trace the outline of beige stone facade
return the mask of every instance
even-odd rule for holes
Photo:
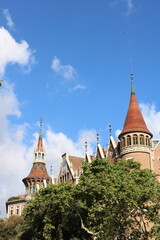
[[[8,218],[13,215],[16,215],[21,216],[24,208],[26,204],[26,202],[25,195],[22,197],[18,197],[20,198],[16,200],[8,201],[6,202],[6,206],[7,218]]]

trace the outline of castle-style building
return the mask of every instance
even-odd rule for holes
[[[108,148],[104,149],[98,142],[95,156],[90,155],[87,150],[84,159],[76,156],[70,156],[68,152],[62,155],[62,160],[59,172],[57,179],[54,179],[53,176],[49,176],[46,169],[46,162],[45,158],[46,154],[43,146],[42,133],[42,121],[40,125],[40,130],[38,142],[37,147],[34,153],[34,160],[32,168],[28,176],[22,180],[26,188],[26,194],[18,197],[17,199],[10,199],[6,202],[7,216],[8,217],[14,214],[21,215],[26,202],[30,200],[34,195],[41,187],[45,187],[49,184],[58,184],[67,181],[77,184],[80,178],[81,174],[83,174],[82,167],[82,162],[86,161],[90,163],[96,158],[107,158],[110,162],[115,163],[118,158],[126,159],[131,159],[131,158],[140,163],[143,169],[147,168],[153,171],[157,174],[160,174],[160,140],[152,140],[153,135],[147,127],[139,107],[136,97],[133,80],[133,74],[131,74],[131,89],[129,106],[123,128],[121,132],[118,137],[118,141],[114,140],[113,136],[110,136],[109,141]]]
[[[29,175],[22,180],[24,184],[26,189],[26,193],[22,195],[15,197],[10,197],[6,203],[7,218],[8,217],[12,215],[21,215],[23,211],[24,207],[28,201],[30,201],[34,196],[34,195],[40,188],[45,187],[50,183],[54,183],[54,181],[53,176],[49,176],[46,167],[46,153],[43,145],[42,132],[42,120],[41,118],[40,125],[40,130],[37,147],[36,148],[34,152],[34,158],[33,165],[29,174]]]
[[[152,140],[153,135],[147,127],[139,107],[136,97],[135,91],[134,89],[133,74],[131,74],[131,89],[129,105],[127,112],[126,117],[123,128],[121,132],[118,137],[119,141],[114,140],[113,136],[110,136],[108,147],[107,149],[102,148],[99,142],[97,145],[96,152],[95,156],[91,156],[87,151],[84,159],[83,160],[80,158],[71,156],[67,153],[62,156],[62,161],[58,178],[58,182],[68,181],[72,181],[73,183],[77,183],[82,173],[81,165],[82,161],[86,161],[90,163],[96,158],[107,158],[110,162],[115,163],[118,158],[125,159],[133,159],[141,164],[141,168],[143,169],[147,168],[153,171],[157,174],[160,174],[160,140]]]

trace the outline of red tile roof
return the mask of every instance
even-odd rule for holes
[[[31,178],[33,179],[34,178],[38,178],[49,179],[50,178],[47,172],[45,163],[40,162],[38,163],[37,161],[35,164],[34,162],[31,170],[28,176],[22,180]]]
[[[131,92],[130,101],[129,105],[128,110],[125,121],[123,128],[119,136],[119,140],[124,134],[128,133],[135,132],[141,132],[148,133],[152,138],[152,134],[148,129],[144,120],[138,104],[136,98],[136,96],[134,92]]]

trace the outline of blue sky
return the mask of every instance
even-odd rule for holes
[[[40,115],[44,115],[43,124],[43,133],[47,154],[47,168],[52,164],[55,177],[59,168],[62,154],[67,151],[71,154],[80,156],[84,155],[84,141],[88,139],[88,147],[91,154],[95,151],[96,132],[99,132],[102,146],[106,146],[109,136],[108,125],[112,123],[112,133],[116,140],[117,132],[122,129],[128,107],[130,91],[130,73],[133,72],[137,98],[149,129],[154,133],[155,138],[159,137],[160,125],[160,99],[159,95],[160,67],[160,18],[159,14],[160,4],[159,0],[80,0],[57,0],[37,1],[0,0],[0,77],[5,80],[0,91],[0,104],[1,108],[0,117],[1,122],[0,133],[1,172],[0,176],[0,210],[3,217],[4,213],[4,201],[10,196],[25,192],[21,179],[27,176],[31,168],[33,160],[33,151],[36,143],[39,130],[38,124]]]

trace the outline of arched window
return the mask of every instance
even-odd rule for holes
[[[127,146],[131,145],[131,136],[129,135],[127,135]]]
[[[121,138],[123,139],[123,145],[125,148],[125,137]]]
[[[138,144],[138,137],[135,133],[133,136],[133,143],[134,145]]]
[[[42,153],[42,159],[44,159],[44,153]]]
[[[144,135],[141,134],[140,137],[140,145],[144,145]]]
[[[148,136],[146,136],[146,145],[149,146],[150,146],[150,141]]]
[[[37,153],[35,153],[35,159],[37,159]]]
[[[41,153],[38,153],[38,159],[42,158],[41,157]]]

